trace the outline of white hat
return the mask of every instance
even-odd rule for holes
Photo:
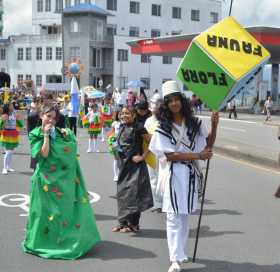
[[[155,103],[157,103],[161,98],[160,94],[156,93],[155,93],[151,99],[150,102]]]
[[[177,82],[175,81],[166,81],[162,86],[162,92],[163,98],[167,96],[168,95],[175,93],[181,93],[181,89],[179,87]]]

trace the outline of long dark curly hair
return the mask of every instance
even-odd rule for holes
[[[172,124],[174,121],[173,115],[168,106],[168,102],[171,95],[179,97],[182,106],[181,111],[181,113],[184,118],[186,127],[191,128],[193,128],[197,126],[197,118],[193,116],[193,111],[190,100],[183,94],[178,92],[179,93],[174,93],[165,97],[164,96],[164,100],[159,109],[156,116],[160,123],[160,128],[168,132],[171,132],[172,128]]]

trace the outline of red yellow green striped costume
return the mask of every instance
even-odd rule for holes
[[[16,123],[14,127],[7,127],[6,122],[8,122],[0,118],[0,146],[5,147],[3,148],[11,150],[15,148],[19,145],[20,138],[19,133],[20,130],[23,126],[23,121],[21,120],[16,120]]]
[[[100,116],[98,112],[95,113],[94,112],[92,116],[90,113],[84,116],[82,119],[83,126],[86,128],[88,128],[88,133],[90,136],[94,136],[96,137],[101,133],[102,125],[100,118]]]
[[[110,128],[112,124],[113,120],[113,114],[112,107],[109,105],[106,104],[102,106],[101,112],[103,127]]]

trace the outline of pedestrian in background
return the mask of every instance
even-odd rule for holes
[[[233,99],[229,102],[228,102],[227,106],[228,106],[229,115],[229,119],[231,119],[232,114],[234,115],[234,119],[237,119],[237,115],[236,106],[235,99]]]
[[[189,259],[185,251],[188,243],[189,229],[189,215],[196,211],[198,196],[198,178],[193,161],[210,159],[213,154],[211,149],[207,148],[207,143],[213,143],[215,138],[218,120],[218,114],[212,114],[212,130],[210,135],[201,120],[194,117],[190,101],[184,95],[181,91],[176,81],[167,81],[162,85],[162,90],[164,101],[159,110],[158,118],[160,123],[160,126],[152,137],[149,148],[159,158],[159,184],[162,189],[163,200],[162,207],[162,211],[166,213],[167,229],[167,240],[171,265],[168,272],[177,272],[181,271],[181,264]]]
[[[271,114],[273,103],[271,96],[268,96],[268,97],[264,104],[264,112],[266,113],[266,117],[265,121],[271,121]]]

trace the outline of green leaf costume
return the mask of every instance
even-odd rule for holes
[[[84,181],[76,154],[77,150],[76,138],[70,130],[66,129],[66,136],[60,129],[56,128],[56,134],[55,139],[50,138],[50,150],[47,158],[40,157],[40,151],[43,144],[43,134],[40,127],[39,127],[30,132],[29,138],[31,146],[32,157],[37,159],[38,163],[35,171],[32,177],[32,185],[29,216],[26,231],[26,236],[22,245],[24,251],[44,258],[63,259],[75,259],[80,257],[89,251],[100,239],[92,209],[89,202],[88,194],[85,187]]]

